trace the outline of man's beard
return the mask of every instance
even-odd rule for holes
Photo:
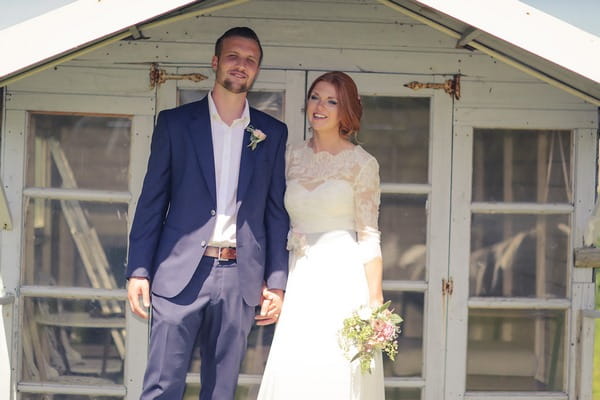
[[[248,84],[244,84],[238,85],[234,84],[231,80],[227,79],[226,78],[223,82],[223,87],[229,91],[233,93],[239,94],[240,93],[245,93],[249,91],[252,84],[252,81]]]

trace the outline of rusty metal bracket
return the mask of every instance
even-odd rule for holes
[[[451,80],[447,80],[442,83],[424,83],[413,81],[404,85],[404,86],[414,90],[417,90],[425,88],[438,89],[443,89],[444,91],[458,101],[460,98],[460,74],[455,74]]]
[[[199,82],[208,79],[207,76],[200,73],[178,74],[169,74],[163,69],[159,69],[157,63],[152,63],[149,74],[150,84],[150,88],[154,88],[164,83],[168,80],[189,80],[195,82]]]

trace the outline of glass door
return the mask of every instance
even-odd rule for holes
[[[574,161],[576,138],[574,131],[563,129],[511,129],[459,127],[455,136],[454,149],[452,201],[453,206],[450,273],[455,287],[449,305],[446,398],[490,399],[505,398],[533,399],[540,398],[569,399],[571,374],[569,370],[572,297],[571,283],[573,278],[571,257],[575,222]]]
[[[391,300],[394,308],[404,319],[399,342],[399,353],[395,361],[385,360],[386,399],[435,400],[442,398],[443,363],[445,326],[445,302],[441,289],[441,282],[446,279],[448,268],[449,198],[451,119],[452,99],[441,91],[425,90],[416,92],[404,87],[405,83],[416,80],[430,82],[440,78],[429,76],[420,77],[397,75],[360,74],[351,73],[359,89],[364,110],[362,125],[358,138],[362,146],[379,161],[382,196],[379,221],[382,234],[382,246],[384,265],[384,298]],[[311,72],[308,77],[307,88],[320,73]]]

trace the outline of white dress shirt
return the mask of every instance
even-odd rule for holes
[[[241,116],[229,126],[220,117],[210,91],[208,98],[212,136],[215,171],[217,200],[216,219],[215,229],[209,242],[210,246],[232,247],[236,246],[237,193],[241,154],[245,129],[250,121],[249,107],[247,100]]]

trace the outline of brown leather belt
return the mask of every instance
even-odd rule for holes
[[[232,247],[223,247],[207,246],[205,251],[204,256],[212,257],[216,258],[221,261],[227,261],[236,260],[236,248]]]

